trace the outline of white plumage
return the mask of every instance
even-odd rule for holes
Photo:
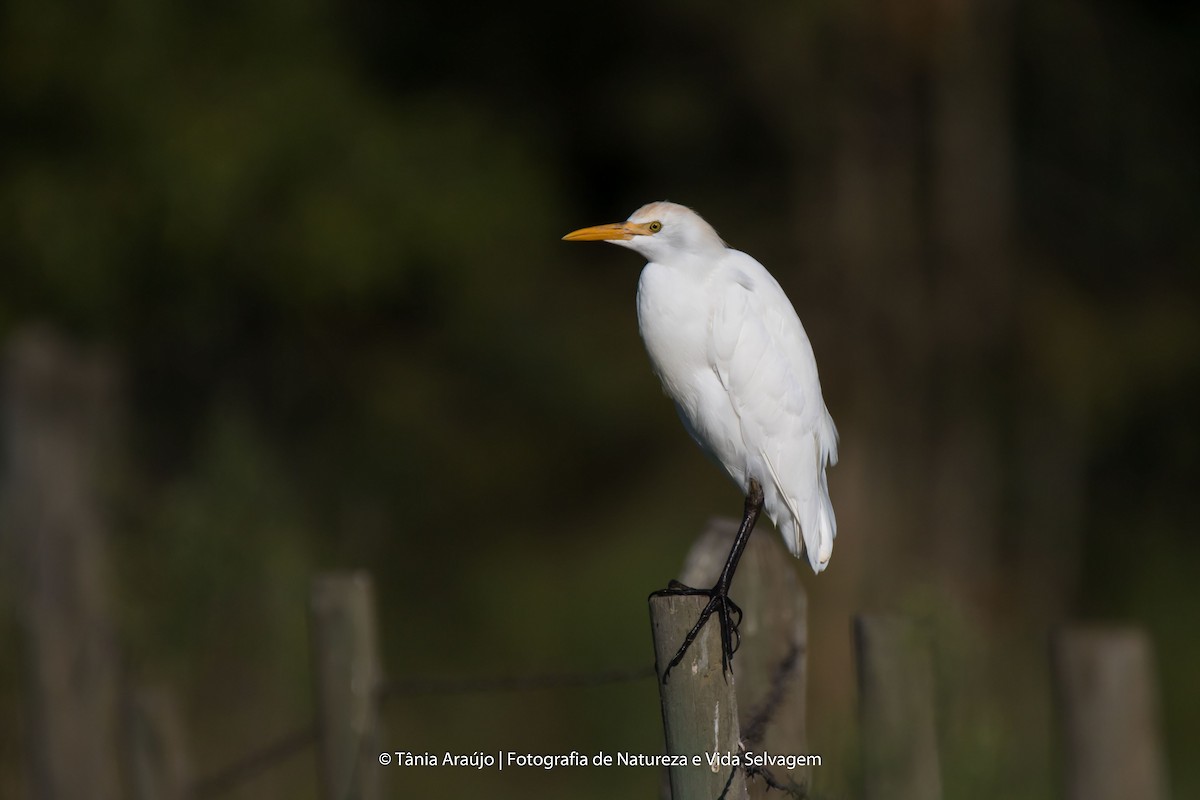
[[[563,238],[577,240],[603,240],[635,250],[648,260],[639,280],[637,300],[639,328],[653,367],[689,434],[747,495],[752,478],[762,486],[763,507],[796,557],[804,544],[812,570],[819,573],[829,564],[837,524],[829,496],[825,469],[837,462],[837,430],[823,400],[813,349],[792,304],[771,274],[751,256],[727,247],[710,225],[687,207],[659,201],[639,208],[626,222],[581,229]]]

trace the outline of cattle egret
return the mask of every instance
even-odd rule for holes
[[[605,241],[632,249],[647,259],[637,287],[638,326],[652,365],[689,435],[745,494],[744,515],[721,575],[711,589],[692,589],[673,580],[663,594],[700,594],[710,600],[664,673],[677,665],[710,616],[717,612],[721,628],[724,671],[738,646],[741,611],[727,596],[736,567],[761,510],[765,510],[794,556],[806,551],[813,572],[819,573],[828,565],[837,529],[829,494],[825,469],[837,463],[837,430],[823,400],[813,349],[795,310],[777,281],[755,258],[727,246],[712,227],[689,208],[669,202],[655,202],[638,209],[625,222],[584,228],[562,237],[571,241]]]

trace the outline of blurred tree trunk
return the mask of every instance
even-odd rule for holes
[[[1038,432],[1022,429],[1031,398],[1014,344],[1017,302],[1012,94],[1013,4],[1005,0],[970,0],[918,4],[865,0],[841,8],[831,59],[832,134],[827,158],[808,159],[825,167],[803,177],[806,215],[818,220],[804,229],[818,238],[817,255],[841,284],[850,361],[837,369],[849,399],[861,442],[846,443],[864,463],[837,475],[861,484],[844,488],[872,503],[850,502],[856,525],[888,538],[872,546],[890,548],[898,558],[878,558],[875,564],[907,564],[954,596],[975,598],[994,608],[994,593],[1007,591],[1004,574],[1046,560],[1030,549],[1073,538],[1072,500],[1050,510],[1051,496],[1036,485],[1006,485],[1007,461],[1031,459],[1030,442],[1068,454],[1058,464],[1065,471],[1078,470],[1070,432],[1055,435],[1036,414]],[[1066,582],[1045,574],[1037,590],[1037,608],[1062,607]],[[887,575],[871,576],[884,593],[913,576],[891,568]],[[1017,527],[1050,518],[1058,529],[1026,532]],[[1043,482],[1045,471],[1016,472]],[[1069,569],[1069,555],[1053,569]]]
[[[1009,0],[961,0],[940,4],[940,39],[932,60],[932,195],[930,199],[931,259],[935,267],[933,342],[938,352],[940,401],[932,405],[935,440],[931,529],[937,545],[936,560],[944,574],[957,576],[957,589],[967,597],[985,590],[989,601],[1019,586],[1019,597],[985,604],[999,611],[1011,606],[1049,621],[1064,614],[1075,583],[1082,502],[1082,442],[1078,426],[1054,416],[1022,357],[1017,333],[1020,305],[1038,280],[1019,273],[1015,219],[1015,125],[1012,117],[1014,69],[1014,4]],[[1021,574],[1024,580],[1011,582],[1011,574]]]
[[[1012,11],[1011,0],[964,0],[937,5],[939,39],[931,55],[931,193],[928,199],[931,260],[935,277],[931,287],[933,318],[932,341],[939,367],[933,381],[939,394],[931,406],[934,450],[929,528],[935,540],[935,558],[945,575],[954,575],[963,594],[1002,587],[999,573],[1004,519],[1004,432],[1016,417],[1012,405],[1011,343],[1013,262],[1012,220],[1013,128],[1010,118]],[[1009,403],[999,409],[991,398],[1009,398]]]

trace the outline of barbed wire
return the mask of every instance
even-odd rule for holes
[[[570,688],[577,689],[640,681],[656,677],[654,665],[640,667],[612,669],[582,673],[568,672],[471,678],[416,677],[385,681],[379,689],[383,696],[446,695],[484,693],[506,693]]]
[[[641,681],[656,677],[655,667],[650,665],[585,672],[563,672],[485,677],[450,677],[418,676],[386,680],[378,686],[377,701],[382,702],[394,697],[477,694],[499,694],[559,689],[581,689]],[[211,797],[228,792],[316,743],[320,733],[316,724],[291,732],[217,771],[192,783],[189,796],[196,799]]]

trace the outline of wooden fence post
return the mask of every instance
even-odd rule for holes
[[[1136,797],[1145,800],[1161,800],[1167,796],[1166,771],[1158,715],[1152,646],[1144,632],[1134,628],[1078,627],[1060,631],[1052,639],[1052,657],[1056,691],[1064,739],[1066,764],[1065,776],[1066,800],[1123,800]]]
[[[39,800],[115,800],[122,796],[118,748],[120,729],[119,662],[111,617],[103,516],[97,478],[115,430],[115,370],[105,357],[76,350],[45,330],[35,329],[16,334],[6,351],[4,413],[0,438],[3,443],[4,504],[0,544],[11,546],[11,577],[23,636],[33,768],[32,795]]]
[[[934,719],[934,691],[932,662],[927,640],[912,622],[903,618],[858,615],[854,624],[859,683],[864,765],[864,797],[868,800],[936,800],[941,797],[940,771]]]
[[[379,695],[382,679],[371,578],[363,571],[347,574],[320,575],[312,581],[310,613],[312,656],[317,703],[318,735],[318,760],[324,799],[329,800],[375,800],[379,795]]]
[[[795,571],[799,562],[786,550],[779,536],[767,529],[752,534],[736,575],[731,594],[745,613],[740,630],[742,640],[734,662],[741,741],[749,753],[783,755],[806,755],[807,595]],[[690,586],[711,586],[718,576],[737,531],[738,519],[720,518],[711,520],[689,553],[679,580]],[[779,766],[768,767],[772,781],[802,793],[811,785],[811,769],[805,764],[789,770]],[[749,779],[747,788],[751,799],[779,796],[779,792],[770,787],[765,775]]]
[[[674,800],[723,797],[727,800],[743,800],[747,797],[744,771],[728,762],[710,764],[709,757],[719,759],[738,754],[739,730],[733,677],[722,674],[721,638],[716,617],[706,624],[680,664],[672,670],[666,683],[662,680],[663,672],[704,607],[707,599],[697,596],[658,596],[649,600],[659,690],[665,733],[667,754],[686,757],[687,766],[669,766],[671,795]],[[695,757],[700,757],[700,764],[692,762]]]

